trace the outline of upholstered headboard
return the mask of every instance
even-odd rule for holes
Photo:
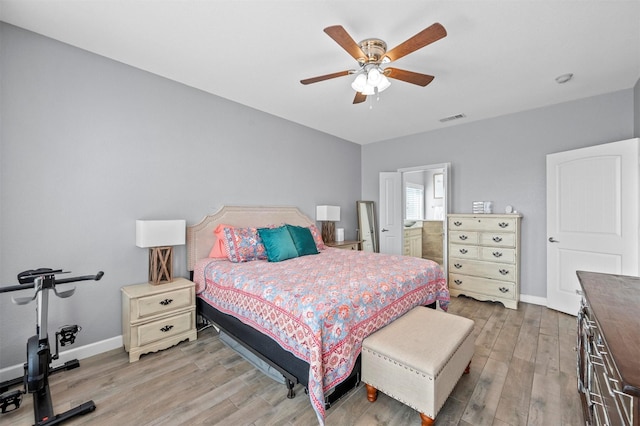
[[[216,213],[206,216],[198,223],[192,226],[188,226],[186,235],[187,241],[187,265],[189,271],[193,271],[197,260],[208,257],[215,240],[214,231],[219,224],[226,224],[238,227],[262,227],[286,223],[301,226],[309,226],[315,222],[302,213],[298,208],[285,206],[224,206]]]

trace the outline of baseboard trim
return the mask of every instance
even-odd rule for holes
[[[115,337],[64,351],[59,353],[59,358],[53,364],[54,366],[59,365],[71,360],[76,359],[81,360],[104,352],[123,347],[123,340],[121,335]],[[24,372],[23,362],[20,364],[0,369],[0,382],[14,379],[23,376]],[[52,340],[52,344],[56,344]]]
[[[536,305],[547,306],[547,299],[543,297],[534,296],[521,294],[520,297],[520,301],[526,303],[534,304]]]

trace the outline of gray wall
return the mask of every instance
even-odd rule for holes
[[[636,84],[635,83],[634,90],[634,119],[635,129],[634,133],[636,137],[640,137],[640,78]]]
[[[393,140],[362,146],[362,199],[378,201],[379,172],[417,166],[451,162],[451,185],[452,213],[470,213],[473,200],[489,200],[494,202],[494,212],[503,212],[506,205],[512,205],[523,215],[522,236],[521,293],[530,296],[546,298],[546,154],[631,138],[634,134],[634,90],[630,89],[600,96],[456,126]]]
[[[75,347],[121,335],[120,286],[147,281],[148,251],[135,246],[135,219],[186,219],[190,225],[225,204],[294,205],[313,218],[316,204],[334,204],[342,207],[342,221],[337,224],[345,229],[347,238],[355,238],[356,218],[355,201],[360,198],[360,146],[309,129],[9,25],[0,23],[0,115],[3,124],[0,133],[0,285],[14,284],[17,272],[38,267],[61,267],[82,275],[104,270],[104,279],[98,283],[80,284],[73,298],[51,300],[50,331],[69,323],[83,326]],[[24,362],[25,339],[34,333],[34,305],[14,306],[6,293],[0,296],[0,368]],[[187,276],[185,247],[176,248],[177,275]]]

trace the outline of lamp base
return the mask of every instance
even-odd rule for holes
[[[322,223],[322,227],[321,234],[322,238],[325,243],[331,243],[335,242],[335,222],[329,221],[323,221]]]
[[[173,281],[172,267],[173,263],[173,249],[172,245],[167,247],[153,247],[149,249],[149,283],[153,285],[165,284]]]

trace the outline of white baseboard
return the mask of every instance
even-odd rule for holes
[[[543,297],[533,296],[520,294],[520,301],[526,303],[545,306],[547,305],[547,299]]]
[[[105,352],[122,347],[123,347],[123,341],[122,336],[118,336],[90,344],[76,348],[70,349],[59,353],[59,358],[53,362],[53,366],[59,365],[71,360],[76,359],[80,360],[86,358]],[[15,379],[24,375],[24,370],[23,363],[1,369],[0,370],[0,382]],[[51,343],[55,345],[55,341]]]

